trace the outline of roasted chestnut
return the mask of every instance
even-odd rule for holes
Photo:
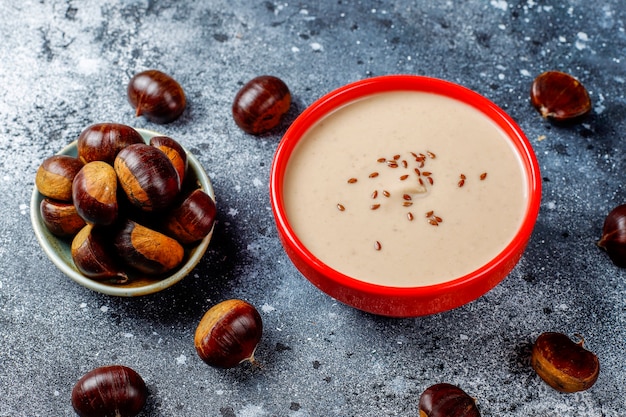
[[[72,391],[71,402],[74,409],[80,417],[133,417],[138,415],[144,407],[148,396],[148,390],[142,377],[134,370],[128,367],[120,365],[111,365],[97,368],[83,375],[75,385]]]
[[[238,92],[235,97],[232,107],[232,115],[237,125],[246,132],[255,135],[263,134],[277,126],[280,122],[283,116],[289,110],[291,103],[291,94],[286,84],[280,79],[274,76],[264,75],[255,78],[246,83]]]
[[[90,225],[85,225],[76,235],[73,239],[70,247],[72,260],[79,271],[84,275],[95,280],[103,281],[107,280],[111,280],[118,283],[123,283],[128,280],[128,276],[121,268],[118,261],[112,254],[113,249],[110,243],[110,238],[104,229]]]
[[[123,261],[129,266],[144,273],[154,275],[161,274],[169,271],[180,265],[184,257],[184,249],[176,240],[131,220],[126,219],[121,228],[116,234],[114,241],[116,252]]]
[[[420,417],[481,417],[474,399],[457,386],[447,383],[438,383],[427,388],[421,395],[419,401],[419,409]]]
[[[132,204],[144,211],[151,212],[161,211],[171,206],[180,191],[180,186],[178,174],[172,163],[165,153],[155,147],[143,143],[128,146],[120,151],[114,161],[114,168],[121,187]]]
[[[143,115],[150,120],[156,123],[168,123],[177,119],[183,112],[186,106],[186,100],[184,92],[179,83],[172,77],[158,70],[148,70],[139,73],[132,77],[127,86],[127,93],[129,102],[136,110],[136,116]]]
[[[82,131],[79,136],[77,142],[77,153],[80,160],[85,163],[93,161],[103,161],[112,165],[117,154],[120,150],[129,145],[139,143],[144,143],[142,136],[132,127],[116,123],[97,123],[89,126]]]
[[[181,205],[175,208],[168,213],[164,220],[163,225],[165,233],[184,244],[190,244],[199,241],[208,235],[212,231],[216,216],[216,206],[214,200],[206,193],[200,189],[196,189],[185,199]]]
[[[254,353],[262,335],[263,326],[261,317],[255,307],[245,301],[236,299],[230,299],[217,304],[208,310],[202,318],[195,332],[194,344],[198,355],[208,365],[219,368],[232,368],[245,361],[255,362]]]
[[[84,165],[83,167],[74,178],[72,189],[72,196],[74,204],[78,213],[87,223],[103,225],[112,225],[117,219],[118,213],[117,190],[117,176],[112,166],[107,163],[100,161],[93,161]]]
[[[605,219],[603,226],[602,235],[601,239],[597,243],[599,247],[605,250],[613,263],[617,266],[622,268],[626,268],[626,204],[618,206],[611,210]]]
[[[547,71],[536,77],[532,84],[530,95],[532,104],[543,117],[549,119],[559,122],[572,121],[577,120],[586,115],[591,111],[591,101],[588,93],[585,87],[575,78],[569,74],[558,71]]]
[[[44,198],[40,204],[40,213],[43,223],[50,232],[56,236],[61,237],[68,237],[73,236],[81,230],[87,224],[84,220],[78,213],[74,204],[70,202],[61,201]]]
[[[150,145],[159,149],[165,153],[172,163],[178,174],[181,188],[185,178],[188,165],[187,154],[181,145],[175,140],[166,136],[155,136],[150,139]]]
[[[556,332],[547,332],[541,334],[534,343],[531,356],[531,366],[536,372],[549,386],[561,392],[568,393],[582,391],[591,387],[596,381],[599,375],[600,364],[596,354],[584,348],[583,338],[577,343],[564,334]]]
[[[72,197],[72,183],[74,178],[83,166],[82,162],[76,158],[66,155],[55,155],[45,159],[40,165],[36,173],[35,182],[38,191],[44,196],[54,199],[64,201],[71,201]]]

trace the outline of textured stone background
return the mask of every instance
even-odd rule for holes
[[[596,246],[607,211],[626,200],[624,151],[626,126],[624,9],[621,0],[608,0],[592,5],[587,1],[492,0],[391,2],[339,0],[315,2],[151,0],[3,0],[0,7],[0,221],[0,416],[71,416],[70,391],[80,375],[99,365],[118,363],[134,367],[148,383],[150,396],[143,416],[293,417],[417,415],[417,398],[426,387],[437,382],[456,383],[477,399],[483,416],[624,416],[626,376],[626,271],[616,268]],[[278,241],[269,205],[267,186],[272,155],[286,127],[309,103],[338,86],[367,77],[395,73],[423,74],[447,79],[477,90],[508,111],[524,130],[537,152],[544,179],[544,195],[536,230],[522,261],[502,284],[470,305],[435,316],[399,320],[372,316],[337,303],[304,280],[287,259]],[[177,139],[197,156],[213,180],[220,214],[210,249],[193,274],[170,289],[156,295],[133,299],[109,297],[80,287],[56,269],[40,248],[30,226],[28,205],[38,164],[76,138],[84,126],[107,120],[158,130]],[[233,297],[246,298],[260,309],[267,329],[256,354],[264,366],[221,371],[205,366],[194,353],[193,334],[201,315],[216,302]],[[585,393],[560,394],[545,385],[529,367],[529,347],[538,334],[550,330],[581,334],[600,358],[602,370],[596,385]],[[260,139],[241,133],[230,117],[230,104],[237,90],[250,78],[265,73],[282,77],[293,91],[294,103],[284,125]],[[593,114],[582,124],[559,128],[541,119],[528,102],[528,88],[536,74],[556,68],[578,76],[590,91],[594,104]],[[182,119],[161,127],[135,117],[125,98],[126,83],[135,72],[157,67],[173,76],[184,86],[190,104]]]

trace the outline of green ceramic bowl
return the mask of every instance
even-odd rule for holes
[[[145,295],[158,292],[171,286],[180,281],[194,269],[206,251],[212,236],[212,232],[197,244],[186,250],[186,257],[182,265],[167,276],[151,277],[129,272],[129,279],[127,283],[121,284],[93,280],[81,274],[75,266],[72,260],[70,250],[71,240],[57,237],[48,231],[41,218],[40,205],[43,197],[35,187],[31,198],[30,211],[32,225],[39,243],[50,260],[65,274],[77,283],[95,291],[109,295],[129,297]],[[202,189],[215,200],[214,191],[210,180],[197,159],[186,150],[188,161],[188,179],[192,180],[195,178]],[[77,143],[75,140],[59,152],[59,154],[77,156]],[[152,136],[159,136],[162,134],[142,129],[136,129],[147,143]]]

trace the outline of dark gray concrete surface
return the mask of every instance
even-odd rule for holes
[[[70,390],[81,375],[97,366],[114,363],[131,366],[145,378],[150,394],[143,416],[294,417],[341,416],[416,416],[419,394],[437,381],[457,384],[477,399],[482,416],[625,416],[626,270],[616,268],[596,245],[606,213],[626,200],[625,6],[618,0],[593,3],[581,0],[370,1],[340,0],[315,2],[151,0],[7,0],[0,2],[0,322],[0,416],[71,416]],[[311,102],[338,86],[367,77],[395,73],[421,74],[447,79],[474,89],[507,110],[525,131],[536,152],[543,175],[543,200],[535,232],[521,262],[498,287],[474,302],[450,312],[414,319],[392,319],[373,316],[340,304],[312,287],[293,267],[279,244],[269,204],[268,179],[272,155],[287,125]],[[40,249],[30,224],[28,206],[38,163],[70,142],[90,123],[113,121],[160,131],[181,141],[203,163],[215,186],[219,215],[211,248],[192,274],[174,287],[155,295],[132,299],[106,296],[81,287],[59,272]],[[262,367],[243,366],[225,371],[208,367],[196,356],[192,337],[201,315],[212,305],[231,296],[246,299],[260,309],[266,329],[256,355]],[[544,330],[584,335],[587,347],[599,355],[602,370],[596,385],[586,392],[562,395],[545,385],[529,367],[530,344]],[[278,75],[290,86],[295,103],[282,126],[259,139],[237,129],[229,113],[232,99],[244,82],[260,74]],[[551,68],[569,72],[586,84],[593,101],[593,112],[585,122],[567,128],[544,121],[529,104],[529,86],[535,76]],[[190,106],[179,120],[163,127],[135,117],[125,97],[126,83],[133,74],[152,67],[168,72],[183,84]]]

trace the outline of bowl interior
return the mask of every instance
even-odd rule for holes
[[[36,236],[42,248],[51,261],[64,273],[74,281],[92,290],[109,295],[130,297],[154,293],[169,287],[178,282],[193,270],[204,254],[212,237],[212,231],[202,240],[191,248],[186,248],[186,258],[182,265],[165,277],[151,277],[136,273],[129,273],[129,282],[122,284],[117,284],[104,281],[96,281],[81,274],[75,266],[72,260],[70,249],[71,240],[57,237],[48,230],[43,222],[40,212],[40,205],[43,197],[35,187],[32,194],[30,208],[31,222]],[[188,160],[188,179],[197,182],[202,190],[215,199],[214,191],[210,180],[200,163],[192,154],[186,151]],[[61,150],[58,154],[77,156],[77,142],[74,141]],[[159,133],[143,129],[136,129],[147,143],[153,136],[162,136]]]
[[[428,77],[408,75],[392,75],[363,80],[342,87],[322,97],[305,110],[288,129],[276,151],[271,171],[270,188],[272,207],[280,237],[288,255],[301,272],[315,285],[335,298],[362,309],[371,311],[377,308],[361,308],[370,301],[397,302],[401,305],[421,300],[449,298],[453,300],[443,300],[440,308],[432,308],[424,313],[431,313],[455,307],[477,298],[504,278],[518,261],[532,233],[539,209],[541,194],[541,178],[534,151],[520,128],[504,111],[487,99],[471,90],[453,83]],[[522,222],[514,238],[493,260],[479,269],[461,277],[438,284],[412,287],[397,287],[372,284],[347,276],[327,266],[313,255],[300,240],[289,223],[283,199],[283,179],[290,156],[302,136],[318,121],[335,110],[351,102],[369,95],[386,92],[406,90],[435,93],[461,101],[479,110],[498,125],[510,139],[520,158],[527,186],[527,205]],[[395,315],[393,306],[383,307],[383,314]],[[414,307],[412,313],[403,315],[419,315],[420,307]],[[475,280],[483,280],[482,285],[475,285]]]

